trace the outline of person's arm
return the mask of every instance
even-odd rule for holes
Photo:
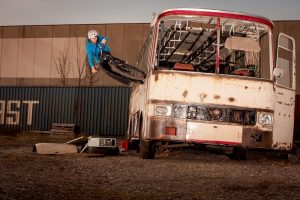
[[[100,40],[102,44],[106,45],[107,41],[108,41],[108,37],[106,37],[99,35],[98,40],[99,38],[99,42]]]
[[[89,64],[91,68],[94,67],[94,57],[92,52],[87,45],[86,50]]]
[[[109,39],[107,38],[109,37],[105,37],[100,35],[98,37],[99,41],[101,41],[99,45],[102,47],[102,51],[106,52],[110,52],[110,49],[106,43],[107,43]]]
[[[88,58],[88,60],[90,67],[92,71],[92,73],[96,73],[98,71],[95,69],[94,62],[94,56],[92,52],[88,47],[87,45],[86,50]]]

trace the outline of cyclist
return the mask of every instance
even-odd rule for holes
[[[86,44],[86,50],[88,58],[88,61],[91,68],[92,73],[96,73],[97,72],[96,68],[99,68],[100,62],[100,57],[102,53],[106,53],[110,54],[110,49],[106,44],[108,40],[108,38],[101,35],[95,30],[92,30],[88,31],[88,38]]]

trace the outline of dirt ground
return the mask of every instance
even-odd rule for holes
[[[272,199],[300,199],[300,162],[293,162],[264,153],[250,152],[248,160],[244,161],[231,160],[223,155],[217,155],[205,151],[181,149],[168,152],[160,151],[154,160],[144,160],[134,153],[123,153],[119,156],[89,157],[85,154],[62,155],[40,155],[32,152],[34,144],[40,142],[67,142],[70,138],[60,136],[56,137],[34,134],[19,134],[15,137],[0,135],[0,199],[153,199]]]

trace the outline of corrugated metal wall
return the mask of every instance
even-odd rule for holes
[[[77,128],[80,133],[84,133],[88,135],[109,136],[124,136],[126,132],[127,128],[128,108],[130,92],[130,87],[28,87],[2,86],[0,89],[0,130],[12,132],[21,131],[46,131],[51,129],[51,123],[72,123],[76,124]]]

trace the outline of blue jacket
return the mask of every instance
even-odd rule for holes
[[[86,46],[86,50],[88,58],[88,62],[89,62],[91,68],[94,67],[95,63],[99,63],[100,61],[100,56],[102,51],[107,53],[110,52],[110,48],[106,45],[104,45],[101,43],[102,39],[106,39],[108,42],[108,38],[100,35],[98,35],[98,37],[97,44],[93,44],[90,40],[87,39]]]

